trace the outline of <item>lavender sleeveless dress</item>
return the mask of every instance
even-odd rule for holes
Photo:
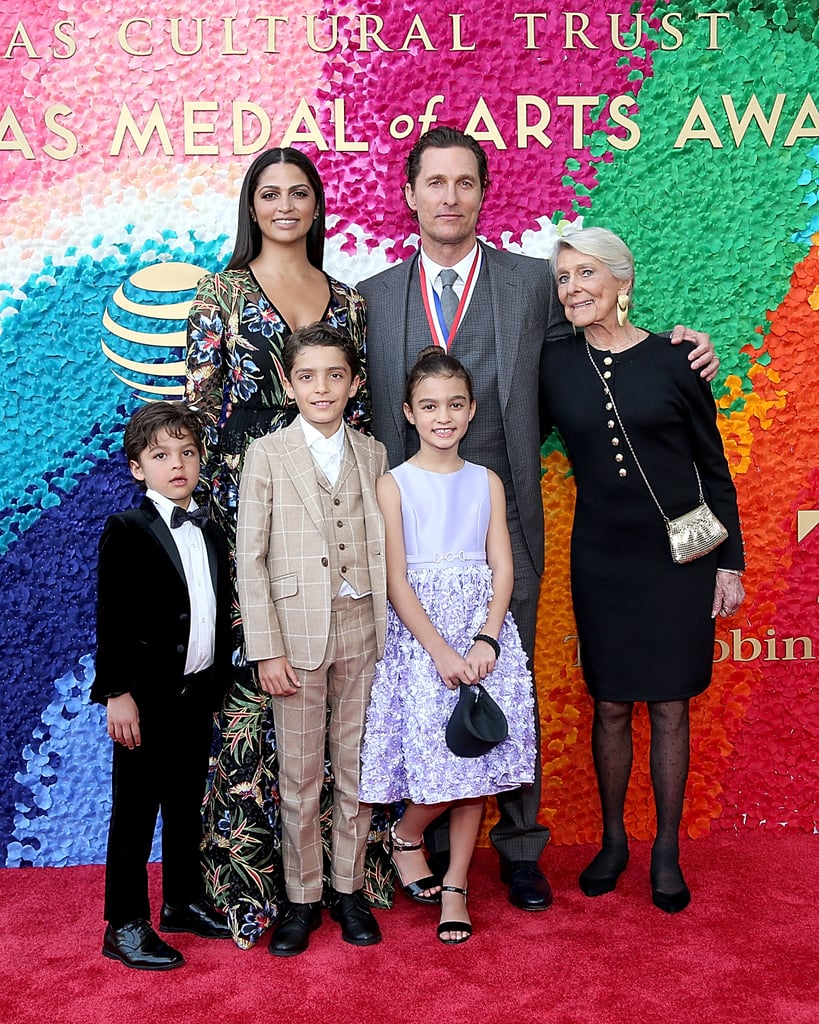
[[[389,606],[384,656],[376,667],[362,753],[360,796],[364,802],[385,803],[406,799],[425,804],[498,793],[533,781],[535,754],[532,682],[515,624],[508,613],[499,637],[502,652],[494,671],[483,684],[506,714],[509,726],[509,738],[479,758],[462,758],[453,754],[445,744],[445,725],[457,702],[458,692],[447,689],[426,651]],[[468,462],[454,474],[436,474],[405,463],[391,471],[400,491],[408,580],[433,623],[452,648],[465,655],[483,625],[491,590],[491,572],[486,562],[485,542],[491,510],[487,469]]]

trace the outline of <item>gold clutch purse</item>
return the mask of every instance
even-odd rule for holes
[[[728,537],[728,531],[702,498],[700,491],[701,502],[695,508],[672,520],[665,519],[668,534],[672,558],[675,563],[682,564],[690,562],[714,550]]]

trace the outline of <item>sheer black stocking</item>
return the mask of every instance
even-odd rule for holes
[[[651,726],[650,768],[657,816],[657,834],[651,857],[651,879],[653,888],[664,894],[673,894],[686,888],[679,864],[679,830],[689,766],[689,700],[665,702],[652,702],[648,704]]]
[[[592,729],[592,750],[601,805],[603,826],[602,848],[582,874],[581,884],[585,889],[594,887],[594,883],[609,879],[615,880],[625,867],[628,860],[628,845],[624,822],[624,804],[631,771],[633,754],[631,724],[633,703],[596,701]]]

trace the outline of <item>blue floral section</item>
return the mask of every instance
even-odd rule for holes
[[[59,504],[40,513],[38,521],[0,558],[0,591],[3,595],[5,613],[0,619],[0,648],[3,652],[3,712],[0,716],[0,861],[4,861],[6,844],[12,832],[13,806],[29,799],[14,778],[17,772],[25,772],[23,752],[35,733],[43,710],[53,700],[53,680],[76,670],[95,642],[95,619],[97,543],[106,518],[111,512],[138,504],[139,492],[131,479],[123,455],[117,453],[113,458],[102,460],[77,481],[70,495],[59,488]],[[105,439],[114,450],[119,449],[121,437],[114,435]]]
[[[90,683],[87,659],[94,646],[97,544],[107,514],[138,503],[139,497],[120,451],[124,423],[139,403],[114,376],[100,346],[103,310],[112,293],[140,268],[165,257],[212,269],[224,262],[223,238],[204,243],[167,233],[164,246],[130,237],[113,248],[107,244],[97,257],[68,250],[59,264],[51,260],[16,291],[0,281],[0,359],[4,368],[3,430],[0,434],[0,586],[4,607],[0,630],[4,675],[0,724],[0,863],[24,863],[74,863],[103,858],[100,836],[105,829],[108,769],[101,776],[97,753],[108,750],[98,710],[79,705]]]
[[[222,318],[216,312],[212,318],[202,315],[197,326],[189,333],[189,360],[191,355],[197,364],[211,364],[215,370],[220,368],[222,364],[220,341],[223,328]]]
[[[16,292],[0,281],[0,361],[4,376],[4,428],[0,435],[0,553],[35,523],[45,509],[56,507],[87,470],[109,451],[107,433],[92,424],[121,424],[137,404],[123,384],[115,378],[100,346],[103,313],[109,297],[137,270],[162,258],[194,263],[209,270],[224,261],[223,238],[204,243],[192,238],[194,249],[179,245],[175,234],[168,232],[163,247],[152,238],[139,244],[133,239],[105,248],[105,255],[77,257],[70,249],[59,266],[48,257],[42,272],[31,276]]]
[[[8,845],[5,867],[61,866],[104,862],[111,802],[110,789],[111,742],[106,734],[104,708],[89,702],[89,692],[93,677],[93,658],[88,655],[82,657],[77,670],[66,673],[54,683],[54,696],[43,713],[22,753],[26,767],[14,776],[20,788],[16,801],[13,838]],[[157,831],[151,859],[160,859],[159,835]]]
[[[809,210],[813,211],[804,228],[794,233],[791,237],[791,241],[808,247],[814,234],[819,233],[819,189],[819,146],[814,146],[807,152],[807,158],[812,162],[813,166],[804,168],[801,173],[797,182],[799,186],[807,190],[800,204],[807,206]]]

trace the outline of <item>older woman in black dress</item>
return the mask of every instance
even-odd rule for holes
[[[657,815],[657,833],[651,856],[652,897],[656,906],[670,914],[685,909],[691,898],[679,866],[679,829],[689,762],[689,699],[705,690],[711,679],[715,615],[732,615],[745,597],[740,578],[744,563],[736,496],[716,422],[716,408],[708,385],[691,371],[684,351],[629,321],[634,257],[620,238],[605,229],[589,228],[559,239],[553,263],[560,300],[577,337],[544,346],[541,375],[544,415],[562,432],[573,467],[577,494],[571,549],[571,585],[585,679],[594,703],[592,746],[603,817],[602,848],[580,876],[580,889],[590,897],[612,891],[629,858],[623,806],[632,765],[631,719],[635,701],[646,701],[651,723],[650,769]],[[665,523],[646,481],[669,520],[698,505],[698,475],[706,501],[728,530],[728,537],[716,550],[684,565],[672,561]]]

